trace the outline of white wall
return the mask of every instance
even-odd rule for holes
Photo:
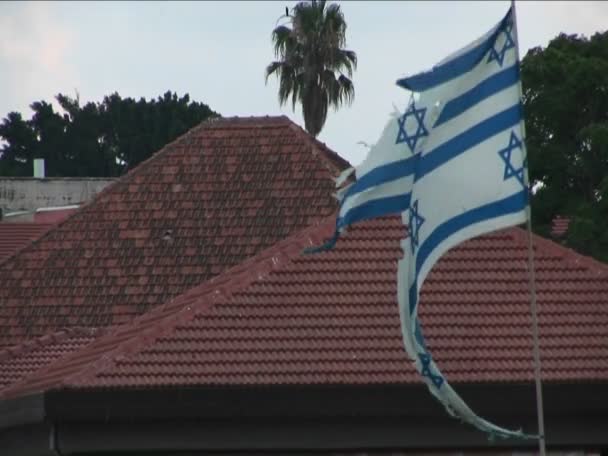
[[[0,177],[0,207],[5,213],[22,210],[32,210],[47,207],[62,206],[85,203],[90,200],[105,187],[116,180],[108,178],[50,178],[38,179],[29,177],[17,178]]]

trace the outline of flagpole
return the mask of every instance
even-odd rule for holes
[[[541,378],[541,363],[539,337],[538,308],[537,302],[535,280],[534,255],[532,236],[531,217],[531,206],[529,202],[526,211],[527,215],[528,247],[528,262],[531,312],[532,316],[533,347],[534,365],[534,374],[536,394],[540,456],[546,456],[545,439],[543,400]],[[515,0],[511,0],[511,4],[513,20],[513,28],[515,40],[515,51],[517,54],[517,62],[521,62],[519,56],[519,43],[516,13]],[[524,181],[529,193],[527,194],[530,202],[531,190],[529,183],[528,166],[524,166]],[[521,81],[519,82],[520,100],[523,105],[523,95]],[[522,123],[522,132],[525,140],[525,120]],[[527,160],[527,148],[526,150],[526,162]]]

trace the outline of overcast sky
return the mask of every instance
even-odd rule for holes
[[[83,102],[101,100],[103,96],[116,91],[123,97],[155,97],[169,90],[205,103],[224,116],[276,115],[285,114],[302,126],[301,113],[278,105],[274,78],[264,85],[264,68],[273,57],[269,34],[286,7],[296,5],[291,1],[253,2],[1,2],[0,6],[0,118],[14,110],[30,115],[29,105],[36,100],[51,100],[58,92],[73,95],[78,91]],[[319,139],[355,165],[367,154],[360,141],[375,143],[394,104],[403,108],[409,95],[393,83],[397,78],[426,69],[450,53],[481,35],[501,19],[510,5],[507,1],[478,2],[340,1],[348,25],[346,46],[358,53],[359,68],[354,77],[356,96],[354,104],[330,115]],[[534,46],[544,46],[560,32],[590,35],[605,30],[608,19],[608,2],[537,2],[519,1],[517,9],[521,55]]]

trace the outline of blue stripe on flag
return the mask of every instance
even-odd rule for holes
[[[453,99],[446,104],[441,113],[434,126],[435,127],[444,123],[459,115],[487,98],[517,83],[519,79],[519,68],[518,63],[504,70],[489,77],[470,90]]]
[[[380,166],[374,169],[363,176],[354,183],[343,196],[343,201],[345,201],[354,194],[362,192],[370,188],[395,180],[414,174],[415,166],[415,155],[406,159],[397,161]]]
[[[321,246],[311,247],[304,249],[304,254],[313,254],[331,250],[335,245],[340,235],[340,229],[357,222],[368,219],[405,211],[410,205],[411,192],[406,194],[391,197],[381,198],[369,201],[348,211],[344,216],[337,219],[335,234]]]
[[[520,103],[519,103],[493,116],[488,118],[439,146],[421,157],[418,167],[416,171],[415,181],[419,180],[426,175],[445,163],[498,133],[520,122],[522,118],[522,108]]]
[[[479,63],[489,50],[493,46],[498,34],[503,30],[511,13],[511,8],[502,20],[499,26],[494,33],[481,43],[463,54],[440,65],[439,65],[428,71],[420,73],[410,77],[399,79],[396,84],[408,90],[416,92],[421,92],[442,84],[451,80],[473,69]]]
[[[342,228],[360,221],[368,219],[405,211],[410,205],[411,192],[401,195],[371,200],[361,205],[350,209],[344,216],[339,218],[337,222],[338,229]]]
[[[417,300],[418,296],[417,289],[417,278],[416,278],[413,283],[410,287],[409,292],[409,307],[410,315],[413,313],[417,305]]]
[[[415,323],[415,327],[414,336],[419,345],[425,350],[428,351],[422,331],[422,329],[419,321],[416,317]]]
[[[428,237],[420,247],[416,255],[416,272],[420,271],[421,267],[432,252],[441,242],[458,231],[468,226],[494,218],[514,213],[524,209],[527,204],[527,191],[524,189],[518,192],[500,200],[472,209],[450,219],[438,226]]]

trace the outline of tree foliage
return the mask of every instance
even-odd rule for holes
[[[148,101],[143,98],[137,101],[131,98],[122,98],[116,93],[105,97],[101,103],[91,102],[81,105],[79,99],[60,94],[56,98],[63,112],[56,112],[51,104],[44,101],[35,102],[30,106],[34,113],[28,121],[18,112],[10,112],[0,124],[0,176],[31,176],[34,158],[45,158],[46,176],[53,177],[65,176],[74,177],[103,177],[118,176],[147,158],[166,144],[201,122],[217,115],[205,104],[191,101],[188,95],[179,98],[175,93],[167,92],[162,96]]]
[[[522,80],[531,184],[538,188],[532,199],[532,211],[535,230],[544,236],[548,235],[552,219],[557,215],[569,216],[571,220],[566,239],[567,245],[583,253],[608,262],[608,32],[588,38],[562,34],[552,40],[545,49],[535,48],[529,51],[522,63]]]
[[[354,86],[351,79],[357,63],[356,53],[343,48],[345,44],[346,23],[339,5],[335,4],[326,5],[324,0],[319,1],[299,2],[287,16],[291,26],[279,25],[272,31],[272,38],[276,59],[266,67],[266,81],[270,75],[275,74],[279,81],[278,97],[281,105],[287,103],[290,97],[294,111],[297,103],[301,103],[306,130],[315,137],[320,133],[326,121],[329,107],[338,108],[344,104],[351,104],[354,98]]]

